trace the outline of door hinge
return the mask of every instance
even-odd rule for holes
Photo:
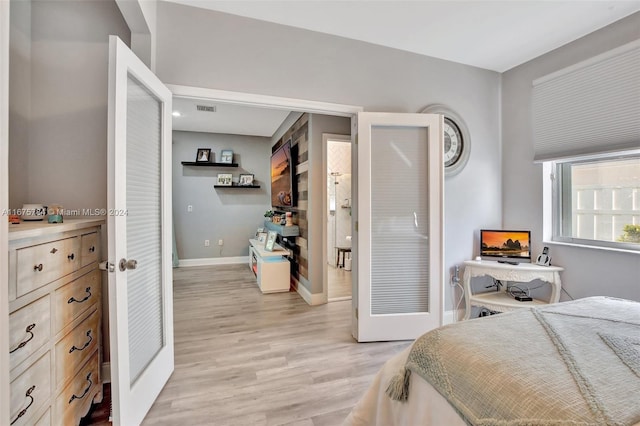
[[[359,311],[357,307],[355,309],[355,316],[357,320],[359,317]]]
[[[358,221],[355,221],[354,227],[356,232],[358,231]]]

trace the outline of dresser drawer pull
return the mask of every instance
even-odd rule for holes
[[[85,349],[89,346],[92,341],[91,330],[88,330],[86,334],[87,337],[89,337],[89,340],[80,348],[76,347],[75,345],[70,348],[69,353],[71,353],[76,350],[81,351]]]
[[[73,297],[70,298],[67,303],[70,304],[74,302],[78,303],[82,303],[88,300],[92,295],[91,291],[91,287],[87,287],[85,291],[85,292],[89,294],[85,296],[82,300],[78,300]]]
[[[92,373],[91,372],[87,375],[86,379],[89,383],[89,384],[82,394],[83,395],[77,396],[73,394],[69,401],[69,405],[70,404],[76,399],[80,399],[84,398],[89,391],[93,384],[91,377]]]
[[[72,254],[68,255],[68,259],[71,261],[73,261],[75,257],[74,253],[70,253]]]
[[[30,399],[29,403],[26,408],[23,409],[18,415],[10,424],[11,425],[12,425],[19,419],[26,414],[27,410],[30,408],[34,401],[34,399],[31,395],[34,390],[35,390],[36,386],[34,385],[27,390],[25,397],[26,397]]]
[[[34,266],[34,272],[37,271],[42,271],[43,269],[43,264],[40,263],[40,264]]]
[[[95,252],[95,246],[92,246],[87,250],[91,253]]]
[[[58,250],[54,247],[50,252],[51,254],[55,254]]]
[[[27,326],[25,331],[30,334],[30,335],[27,340],[23,341],[14,349],[9,352],[10,354],[13,353],[19,349],[23,348],[28,342],[34,338],[34,334],[32,332],[36,325],[35,323]]]

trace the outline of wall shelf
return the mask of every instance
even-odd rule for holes
[[[295,237],[300,235],[299,227],[295,225],[289,226],[280,225],[265,221],[264,224],[267,229],[272,231],[276,231],[280,235],[283,237]]]
[[[199,162],[183,161],[180,163],[184,166],[210,167],[238,167],[238,163],[226,163],[204,162]]]
[[[214,185],[214,188],[242,188],[246,189],[253,188],[260,188],[260,185],[237,185],[233,184],[235,185]]]

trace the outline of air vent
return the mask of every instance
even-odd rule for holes
[[[211,106],[197,105],[197,111],[210,112],[216,112],[216,106]]]

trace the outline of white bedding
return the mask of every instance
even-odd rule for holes
[[[409,347],[389,360],[376,375],[370,387],[354,408],[343,424],[349,426],[371,426],[375,425],[384,426],[412,426],[416,425],[427,426],[465,426],[466,424],[446,400],[427,382],[415,374],[415,379],[411,380],[408,400],[404,402],[394,401],[386,395],[385,391],[390,380],[404,366],[411,347]]]

